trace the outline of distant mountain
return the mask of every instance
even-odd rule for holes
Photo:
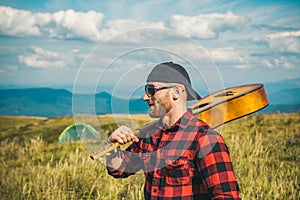
[[[300,86],[299,88],[289,89],[281,90],[277,92],[269,94],[268,97],[271,105],[272,104],[277,104],[275,105],[282,104],[288,105],[293,104],[300,104]]]
[[[77,114],[98,114],[96,115],[115,113],[135,114],[142,113],[147,113],[148,109],[148,105],[141,99],[124,99],[111,96],[109,93],[103,92],[95,94],[75,94],[63,89],[41,88],[30,88],[28,89],[6,89],[0,90],[0,115],[15,115],[38,116],[52,117],[53,116],[61,116]],[[286,113],[293,112],[300,112],[300,78],[298,79],[286,80],[274,83],[264,83],[270,105],[259,112],[266,112],[264,113],[277,112],[282,112]]]
[[[267,93],[272,94],[283,90],[290,89],[300,88],[300,78],[295,78],[297,79],[288,79],[276,82],[267,83],[265,84],[265,88],[267,92]]]
[[[9,89],[0,91],[0,115],[18,115],[41,116],[50,116],[69,115],[71,110],[71,100],[72,94],[66,90],[61,89],[39,88],[32,88],[28,89]]]
[[[299,112],[300,110],[300,78],[296,78],[298,79],[290,79],[277,82],[273,83],[267,83],[265,84],[265,88],[269,101],[269,106],[262,110],[262,112],[283,112],[281,113]]]
[[[0,115],[10,115],[43,116],[47,117],[71,115],[76,114],[95,114],[124,113],[131,114],[142,113],[146,113],[148,109],[147,104],[140,99],[132,99],[128,100],[119,98],[112,97],[109,93],[102,92],[94,95],[82,94],[75,94],[63,89],[39,88],[32,88],[28,89],[10,89],[0,90]]]

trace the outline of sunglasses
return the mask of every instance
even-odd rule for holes
[[[145,85],[145,92],[148,97],[154,96],[155,93],[160,90],[172,88],[177,87],[175,86],[167,86],[155,87],[154,85],[150,84],[149,85]]]

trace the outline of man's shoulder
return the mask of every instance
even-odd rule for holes
[[[200,119],[199,119],[196,117],[195,117],[191,119],[191,121],[194,127],[195,139],[198,140],[203,137],[207,137],[207,135],[210,139],[212,137],[214,138],[218,138],[222,137],[219,133],[219,132],[212,128],[206,123]]]
[[[201,135],[210,132],[214,131],[209,125],[200,119],[193,115],[190,115],[190,119],[189,117],[188,120],[186,124],[187,129],[189,127],[194,127],[194,131],[195,129],[197,133]]]

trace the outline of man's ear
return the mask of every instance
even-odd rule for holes
[[[179,98],[180,94],[180,88],[179,87],[175,87],[173,90],[172,95],[173,93],[173,99],[176,100]]]

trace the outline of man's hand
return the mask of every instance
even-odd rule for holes
[[[112,133],[108,139],[108,142],[119,142],[120,144],[124,144],[129,142],[132,141],[137,142],[140,140],[134,135],[133,131],[129,128],[125,126],[121,126]],[[106,161],[109,171],[113,172],[114,171],[119,168],[122,162],[122,160],[120,154],[121,153],[119,149],[115,149],[117,150],[113,151],[106,155]]]
[[[131,141],[136,142],[140,141],[139,140],[134,134],[132,130],[129,128],[125,126],[121,126],[112,133],[108,139],[108,142],[119,142],[121,144],[125,144]]]

